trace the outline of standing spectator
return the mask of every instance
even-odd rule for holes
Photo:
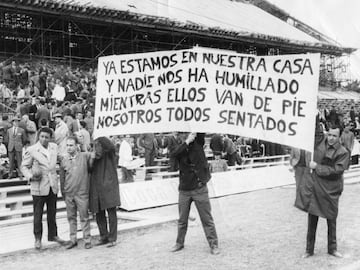
[[[191,204],[194,201],[200,217],[212,254],[219,254],[217,233],[211,212],[211,207],[208,192],[207,183],[211,177],[203,147],[205,142],[204,135],[203,133],[190,133],[187,137],[181,136],[182,142],[172,154],[179,160],[180,179],[179,186],[179,209],[178,232],[175,246],[171,250],[172,252],[176,252],[184,248],[184,243],[188,225],[188,221]]]
[[[71,136],[75,135],[76,132],[79,131],[79,127],[77,121],[75,119],[74,115],[70,113],[64,118],[67,125],[68,127],[70,137]]]
[[[226,158],[229,166],[234,166],[235,164],[236,163],[240,165],[241,165],[242,161],[241,158],[238,153],[235,145],[233,141],[226,135],[224,137],[224,151],[226,154]]]
[[[335,106],[333,104],[332,108],[329,113],[329,120],[332,125],[335,125],[336,122],[338,122],[338,114]]]
[[[340,142],[342,146],[344,146],[348,151],[350,156],[352,151],[353,150],[355,137],[353,133],[353,132],[350,131],[350,124],[348,123],[345,127],[345,128],[342,133],[340,138]]]
[[[228,166],[226,160],[222,159],[222,153],[220,152],[213,152],[214,156],[214,160],[211,160],[209,163],[210,172],[212,173],[217,172],[221,172],[226,171],[228,170]]]
[[[0,179],[3,179],[4,175],[6,171],[6,170],[5,166],[8,155],[7,154],[7,150],[5,144],[3,143],[4,139],[3,135],[0,134]]]
[[[350,119],[353,123],[355,120],[356,114],[354,108],[354,106],[351,106],[351,108],[349,112]]]
[[[22,178],[22,174],[20,170],[20,168],[22,160],[22,149],[25,144],[26,144],[27,140],[26,134],[25,130],[19,127],[19,124],[20,118],[16,116],[14,116],[13,120],[12,118],[13,127],[8,129],[7,131],[7,135],[5,140],[7,145],[8,150],[10,170],[9,173],[9,179],[14,177],[13,172],[15,168],[15,159],[16,159],[18,170],[19,168],[19,177]]]
[[[35,84],[33,80],[30,80],[29,84],[30,96],[35,98],[39,97],[40,93],[39,89]]]
[[[46,80],[47,82],[47,75],[45,70],[43,71],[39,71],[39,95],[43,97],[45,96],[45,92],[47,89]]]
[[[30,120],[35,121],[33,122],[37,123],[36,118],[36,114],[38,110],[41,106],[40,102],[40,98],[38,97],[34,99],[34,103],[29,109],[29,116]]]
[[[67,126],[63,120],[62,119],[62,115],[59,113],[54,114],[54,115],[56,126],[54,134],[55,143],[57,144],[58,148],[58,153],[61,155],[65,153],[66,153],[66,139],[69,134],[69,131]]]
[[[25,115],[25,114],[29,115],[30,111],[31,104],[30,103],[28,98],[25,98],[20,106],[20,107],[19,111],[21,116]]]
[[[172,132],[170,136],[167,136],[162,144],[162,147],[167,147],[169,159],[169,163],[170,167],[169,170],[170,172],[174,172],[178,171],[179,167],[178,160],[172,155],[174,151],[179,145],[181,143],[178,137],[178,132]]]
[[[336,220],[338,213],[339,198],[343,190],[343,173],[348,168],[349,160],[349,153],[340,143],[341,129],[337,126],[330,126],[327,136],[315,145],[314,156],[314,161],[310,162],[309,166],[313,171],[312,175],[313,179],[312,183],[310,200],[306,205],[307,207],[301,210],[308,212],[308,228],[307,235],[306,252],[303,257],[306,258],[314,255],[314,250],[316,231],[319,216],[327,219],[328,231],[328,253],[333,256],[338,257],[343,257],[337,250],[336,231]]]
[[[41,99],[40,104],[37,108],[37,112],[36,112],[35,116],[37,127],[40,127],[40,124],[43,118],[44,119],[49,123],[50,121],[50,112],[48,108],[47,109],[46,104],[44,100],[42,100]]]
[[[91,136],[92,136],[94,128],[94,116],[93,118],[91,110],[87,110],[86,112],[86,116],[84,120],[86,124],[86,128],[89,132]]]
[[[138,146],[144,149],[145,162],[145,166],[153,166],[155,165],[154,160],[156,155],[157,149],[157,145],[155,137],[153,133],[144,133],[146,134],[141,134],[138,139]]]
[[[86,150],[87,149],[89,152],[91,141],[91,137],[89,133],[86,129],[86,123],[84,121],[80,121],[80,128],[78,132],[77,133],[81,134],[83,138],[83,144]]]
[[[31,182],[31,193],[33,198],[34,218],[34,223],[35,249],[41,249],[41,242],[43,230],[42,221],[44,206],[46,202],[47,213],[48,235],[48,241],[54,241],[60,244],[66,243],[58,237],[56,221],[56,208],[58,188],[58,179],[56,170],[57,158],[58,153],[56,144],[49,142],[52,134],[49,128],[44,127],[39,130],[39,139],[36,144],[27,148],[24,155],[24,159],[22,163],[22,170],[25,176]]]
[[[214,152],[218,152],[222,153],[224,149],[224,145],[223,136],[220,134],[215,134],[211,137],[210,142],[210,148],[214,155]]]
[[[95,154],[95,158],[90,180],[90,195],[89,199],[90,203],[90,211],[96,214],[96,220],[100,234],[100,238],[97,245],[101,245],[109,243],[107,247],[112,247],[116,245],[117,235],[117,220],[116,207],[120,205],[119,185],[118,181],[117,168],[115,157],[115,146],[107,137],[100,137],[95,140],[94,144]],[[108,222],[105,215],[105,209],[108,215]],[[107,222],[108,223],[109,221],[109,231]]]
[[[77,246],[77,211],[79,211],[80,220],[86,249],[91,248],[91,244],[90,223],[88,210],[89,204],[89,179],[90,177],[89,172],[93,162],[94,157],[93,153],[78,152],[77,139],[74,137],[68,137],[66,141],[67,143],[67,154],[63,156],[60,165],[60,180],[61,192],[65,200],[68,220],[70,228],[70,242],[66,248],[70,249]]]
[[[19,127],[23,128],[25,130],[27,138],[27,143],[28,141],[29,145],[32,145],[36,143],[36,137],[37,129],[35,123],[28,118],[30,117],[26,114],[22,116],[22,119],[19,124]]]
[[[63,101],[64,101],[65,95],[65,88],[64,88],[62,83],[58,78],[55,83],[55,86],[53,91],[52,96],[51,98],[57,101],[58,104]]]
[[[132,170],[127,169],[127,167],[131,162],[133,159],[132,148],[130,143],[130,139],[131,139],[129,135],[126,135],[122,140],[120,145],[119,152],[119,165],[121,169],[122,175],[122,182],[126,183],[133,182],[134,182],[134,178]]]
[[[7,130],[12,127],[12,125],[9,121],[8,119],[8,115],[6,115],[0,114],[0,135],[1,135],[5,138],[7,134]]]

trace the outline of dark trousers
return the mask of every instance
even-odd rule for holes
[[[308,228],[307,237],[306,252],[313,254],[314,252],[315,240],[316,236],[316,232],[318,220],[318,218],[320,217],[310,214],[308,216]],[[336,233],[336,219],[331,220],[327,218],[328,232],[328,253],[332,253],[337,250]]]
[[[214,222],[211,213],[211,207],[208,192],[207,186],[206,185],[202,187],[194,190],[188,191],[179,191],[179,202],[178,206],[179,210],[178,233],[176,242],[181,245],[184,245],[185,237],[187,230],[188,224],[188,220],[191,204],[194,201],[199,214],[206,237],[210,247],[217,246],[218,244],[218,240]]]
[[[16,160],[19,176],[22,176],[22,174],[20,170],[20,168],[22,161],[22,153],[21,151],[17,151],[13,150],[15,151],[9,151],[8,155],[9,157],[9,167],[10,165],[9,172],[9,177],[11,177],[13,176],[13,172],[15,168],[15,157],[16,159]]]
[[[145,159],[145,165],[146,167],[150,166],[154,166],[155,164],[154,160],[155,158],[155,149],[145,149],[144,157]]]
[[[48,196],[37,196],[33,195],[33,205],[34,217],[33,222],[35,239],[40,239],[41,241],[43,231],[42,220],[44,205],[46,202],[47,214],[48,236],[49,241],[53,239],[57,235],[56,214],[56,209],[57,195],[53,193],[51,187]]]
[[[109,231],[108,229],[107,220],[105,214],[105,210],[101,210],[97,213],[96,214],[96,221],[99,229],[100,237],[103,240],[108,240],[111,242],[116,242],[117,238],[117,218],[116,207],[112,207],[114,208],[110,208],[106,209],[107,213],[108,213],[109,225]]]

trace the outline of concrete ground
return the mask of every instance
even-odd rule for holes
[[[229,196],[211,200],[213,212],[219,238],[221,255],[211,255],[200,223],[196,211],[192,209],[193,215],[197,218],[189,226],[184,250],[176,253],[169,252],[175,241],[177,229],[174,221],[146,228],[120,232],[117,246],[110,248],[102,246],[85,250],[81,241],[78,247],[71,250],[55,245],[47,246],[42,252],[31,249],[0,255],[0,269],[84,269],[88,270],[97,269],[194,269],[198,270],[205,269],[277,269],[360,269],[360,231],[358,227],[360,223],[360,184],[347,184],[340,200],[340,207],[337,228],[338,250],[344,254],[346,258],[338,259],[327,255],[327,228],[325,219],[320,219],[319,223],[314,256],[308,259],[300,258],[305,249],[305,241],[307,226],[307,215],[293,207],[295,192],[294,186],[270,189]],[[139,211],[135,215],[151,217],[173,217],[177,215],[177,206],[173,205]],[[0,245],[10,245],[11,237],[5,243],[1,241]],[[31,227],[28,232],[31,238]],[[67,239],[66,235],[61,236]]]

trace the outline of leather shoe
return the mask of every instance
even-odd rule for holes
[[[77,246],[77,242],[70,242],[67,246],[66,244],[66,249],[71,249]]]
[[[67,244],[66,243],[66,241],[65,241],[59,237],[57,236],[54,237],[48,241],[55,242],[56,242],[60,244],[61,245]]]
[[[97,243],[95,245],[97,246],[104,245],[110,242],[109,241],[106,237],[105,239],[99,239]]]
[[[305,252],[306,253],[302,255],[302,257],[303,259],[308,258],[314,255],[313,253]]]
[[[170,251],[172,252],[176,252],[182,250],[184,247],[185,246],[177,243],[176,243],[174,247],[172,247]]]
[[[110,241],[108,245],[107,244],[107,248],[113,247],[116,246],[116,241]]]
[[[35,242],[35,249],[40,250],[41,248],[41,240],[40,239],[36,239]]]
[[[216,255],[220,254],[220,251],[218,247],[217,246],[213,246],[212,248],[211,246],[211,252],[210,250],[211,254]]]
[[[335,250],[336,251],[330,252],[329,251],[329,255],[333,256],[337,258],[343,258],[343,255],[339,252]]]
[[[85,243],[85,247],[84,245],[85,249],[89,249],[93,247],[92,246],[91,243]]]

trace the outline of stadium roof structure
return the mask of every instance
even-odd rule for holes
[[[0,0],[0,7],[15,8],[19,11],[36,12],[64,16],[71,18],[90,20],[94,22],[121,24],[147,28],[153,31],[168,31],[180,33],[194,34],[206,37],[213,37],[267,46],[274,46],[288,50],[292,48],[306,52],[317,52],[334,55],[349,54],[355,50],[351,48],[345,48],[327,39],[319,38],[295,27],[282,20],[283,14],[278,10],[261,7],[261,1],[201,0],[83,0]],[[277,11],[280,15],[275,17]]]

